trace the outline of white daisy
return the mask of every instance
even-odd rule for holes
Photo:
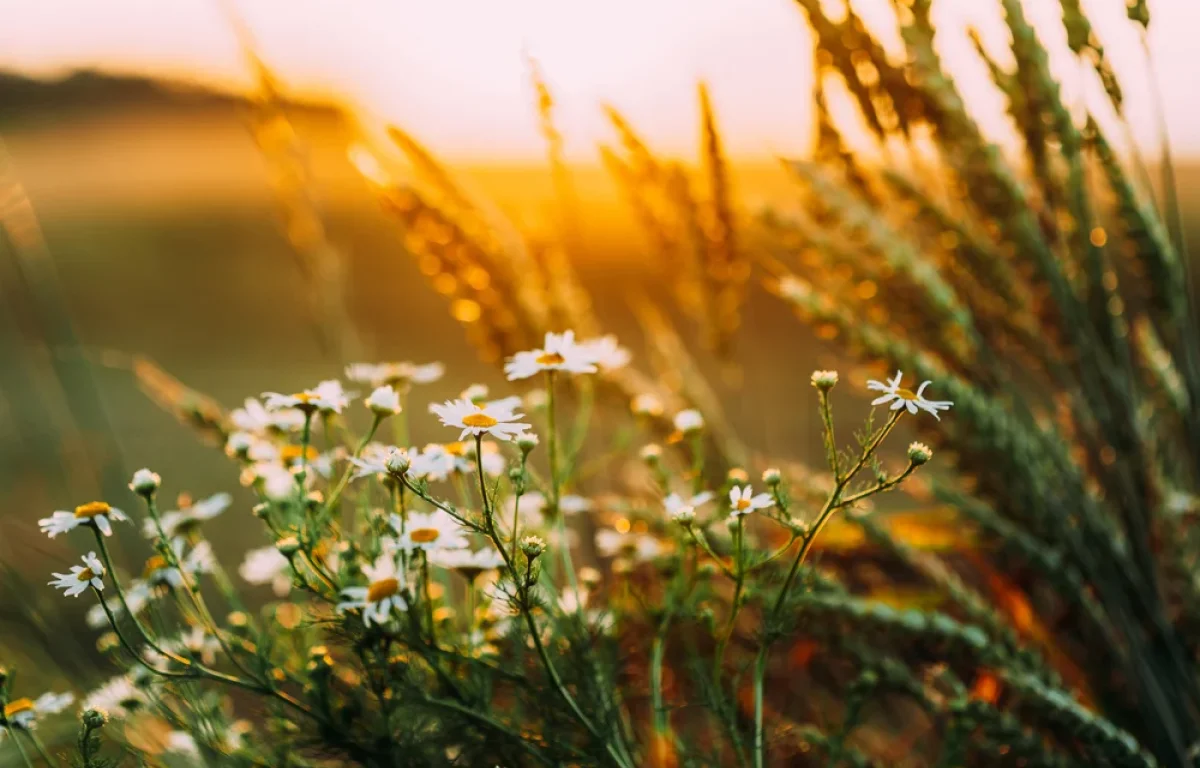
[[[757,510],[772,507],[774,503],[772,496],[766,492],[754,496],[751,485],[745,485],[740,487],[735,486],[730,490],[729,497],[731,509],[731,516],[737,517],[749,514]]]
[[[489,404],[478,405],[468,400],[446,401],[442,406],[435,406],[435,412],[444,425],[463,429],[458,440],[470,435],[490,435],[501,441],[508,441],[514,436],[531,428],[531,424],[515,422],[523,415],[514,413],[512,409],[494,407]]]
[[[135,616],[140,614],[149,603],[152,596],[152,591],[147,583],[139,579],[133,579],[125,590],[125,603]],[[103,606],[99,602],[89,608],[85,616],[87,625],[94,629],[107,628],[111,625]],[[115,597],[104,602],[114,617],[119,617],[125,610],[119,598]]]
[[[694,495],[686,499],[676,493],[672,493],[665,498],[663,503],[669,518],[676,521],[681,522],[694,519],[697,508],[709,502],[713,497],[713,493],[705,491]]]
[[[372,443],[367,445],[358,457],[352,457],[348,460],[355,468],[351,480],[374,476],[384,476],[389,474],[389,462],[393,462],[392,466],[398,466],[394,463],[402,458],[409,462],[410,466],[412,462],[411,457],[407,452],[394,446],[388,446],[377,443]]]
[[[660,398],[656,395],[652,393],[640,393],[631,400],[630,407],[632,414],[640,416],[660,416],[664,411],[664,406]]]
[[[494,548],[489,548],[473,551],[464,549],[441,549],[430,554],[430,561],[434,564],[447,569],[460,571],[469,578],[473,579],[484,571],[495,570],[503,566],[504,560],[500,553]]]
[[[486,384],[476,383],[468,386],[459,396],[460,399],[465,399],[474,402],[481,402],[486,400],[489,394],[489,389]]]
[[[627,556],[638,562],[649,561],[659,555],[662,550],[660,542],[654,537],[648,534],[630,531],[626,532],[621,532],[611,528],[604,528],[597,531],[595,535],[595,543],[598,553],[605,557]]]
[[[401,593],[405,585],[405,574],[398,566],[394,553],[386,553],[375,560],[373,565],[363,566],[362,571],[369,581],[366,587],[350,587],[342,589],[341,594],[345,600],[337,605],[337,611],[342,612],[353,609],[358,609],[362,611],[364,625],[387,623],[393,610],[402,611],[407,609],[407,604]]]
[[[689,433],[703,429],[705,423],[702,415],[698,410],[692,409],[687,409],[676,414],[673,421],[674,428],[682,433]]]
[[[34,700],[23,698],[10,700],[4,707],[4,718],[9,726],[13,726],[28,730],[34,728],[39,717],[45,715],[56,714],[63,711],[74,702],[74,695],[70,693],[57,694],[53,693],[46,693]]]
[[[430,513],[410,512],[405,519],[393,513],[389,519],[390,525],[400,538],[396,544],[399,548],[411,553],[417,550],[428,552],[446,549],[459,549],[467,547],[468,543],[461,526],[453,517],[441,510],[435,510]]]
[[[111,717],[125,718],[139,710],[147,703],[147,695],[126,675],[121,675],[111,679],[89,694],[82,703],[82,710],[100,710]]]
[[[559,509],[562,513],[570,515],[588,511],[594,506],[592,500],[578,495],[564,495],[559,500]]]
[[[546,333],[543,348],[519,352],[507,361],[504,369],[509,381],[527,378],[543,371],[564,371],[574,373],[596,373],[597,367],[590,352],[585,346],[575,342],[573,331],[567,331],[561,334]]]
[[[170,538],[183,534],[190,528],[218,516],[232,504],[232,496],[227,493],[219,493],[190,504],[181,504],[181,509],[169,511],[161,515],[161,523],[164,533]],[[145,518],[143,525],[143,534],[152,540],[158,536],[158,531],[152,518]]]
[[[445,368],[439,361],[425,364],[416,364],[406,361],[402,362],[364,363],[355,363],[347,366],[345,373],[348,380],[376,387],[390,384],[400,389],[409,384],[423,384],[435,382],[444,376]]]
[[[55,511],[52,516],[38,521],[41,531],[47,534],[49,538],[54,538],[57,534],[68,532],[82,525],[93,525],[106,536],[112,536],[112,528],[110,520],[127,521],[128,517],[120,510],[103,501],[94,501],[75,507],[74,512],[66,511]]]
[[[167,649],[177,654],[189,656],[209,666],[215,665],[217,654],[220,650],[220,641],[214,636],[206,632],[203,627],[197,625],[191,627],[188,632],[167,643]]]
[[[258,399],[248,398],[244,401],[244,406],[231,412],[230,417],[233,424],[241,431],[253,434],[261,434],[269,430],[290,431],[301,428],[303,424],[303,415],[296,410],[268,411]]]
[[[270,583],[275,594],[280,597],[285,596],[290,590],[292,583],[288,559],[274,546],[268,546],[247,551],[244,562],[239,566],[239,573],[246,582],[258,585]]]
[[[184,756],[195,759],[200,757],[199,748],[193,736],[185,731],[175,730],[169,732],[166,737],[165,751],[171,753]]]
[[[321,411],[340,413],[355,395],[344,390],[340,382],[336,380],[327,380],[319,383],[315,388],[289,395],[273,392],[263,392],[266,410],[273,411],[292,409],[309,413]]]
[[[185,555],[183,551],[185,546],[184,540],[176,538],[171,544],[175,557],[182,567],[183,573],[177,568],[173,566],[161,555],[155,555],[147,560],[143,574],[143,580],[149,588],[162,587],[178,588],[184,586],[183,572],[191,576],[212,572],[216,562],[210,543],[202,540]]]
[[[924,381],[915,392],[901,387],[902,371],[897,371],[896,375],[885,383],[875,380],[868,381],[867,388],[871,390],[880,391],[886,393],[872,401],[871,405],[880,405],[891,402],[890,410],[898,410],[905,407],[910,414],[916,415],[919,410],[924,410],[940,420],[939,411],[947,410],[954,404],[950,401],[936,401],[926,400],[923,396],[923,391],[932,381]]]
[[[103,577],[105,573],[104,568],[94,552],[90,552],[82,558],[83,566],[71,566],[69,574],[52,573],[56,580],[48,583],[56,588],[63,589],[65,596],[75,597],[87,590],[89,586],[99,590],[104,590]]]
[[[587,359],[594,363],[602,371],[615,370],[626,366],[631,358],[630,351],[620,346],[615,336],[608,335],[603,337],[586,341],[578,345],[583,349]]]
[[[400,397],[396,390],[390,385],[378,386],[365,401],[365,406],[378,416],[385,416],[399,414],[401,410]]]

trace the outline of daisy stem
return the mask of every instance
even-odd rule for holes
[[[735,585],[729,618],[725,629],[718,641],[714,657],[713,680],[714,686],[719,688],[724,657],[726,648],[734,630],[741,605],[741,598],[745,580],[744,555],[744,515],[738,515],[737,524],[734,534],[736,550],[734,568]]]
[[[559,546],[566,580],[575,595],[580,596],[568,540],[564,516],[560,508],[560,486],[561,480],[558,470],[555,387],[554,370],[546,370],[548,436],[548,456],[550,476],[550,509],[555,518],[560,541]]]
[[[18,751],[24,763],[27,768],[33,768],[33,764],[23,746],[21,745],[19,735],[14,731],[12,740]]]
[[[301,504],[303,505],[305,493],[304,490],[304,485],[308,472],[308,450],[311,439],[311,425],[313,413],[310,409],[304,409],[304,421],[302,433],[302,442],[300,455],[301,463],[301,472],[297,474],[296,479]]]
[[[700,493],[703,487],[703,474],[705,461],[704,442],[702,434],[697,431],[692,437],[690,443],[692,454],[692,464],[691,468],[692,482],[692,491],[693,495]]]
[[[819,408],[823,426],[823,435],[827,455],[827,459],[836,481],[840,480],[840,461],[838,452],[830,403],[827,390],[818,389]]]
[[[420,549],[421,557],[422,591],[431,644],[435,651],[438,650],[436,631],[430,586],[430,569],[429,565],[428,552]]]
[[[35,731],[31,730],[27,732],[27,736],[33,744],[41,759],[45,762],[47,766],[52,766],[56,764],[54,760],[52,760],[40,738],[37,735]]]
[[[344,491],[355,467],[353,463],[348,462],[348,465],[324,506],[326,516],[330,513]],[[369,429],[359,442],[351,458],[358,459],[365,448],[373,438],[385,416],[376,414]]]
[[[841,496],[846,487],[866,464],[879,446],[897,424],[904,411],[900,410],[892,412],[887,422],[868,443],[857,461],[845,475],[836,478],[835,485],[810,531],[805,534],[798,552],[792,563],[783,585],[771,609],[766,625],[769,633],[773,631],[773,625],[785,602],[795,577],[822,529],[838,509],[863,496],[859,493],[844,501]],[[755,768],[762,768],[764,764],[762,685],[765,675],[769,650],[773,640],[773,634],[766,634],[760,644],[754,670],[755,702],[755,727],[754,742]],[[909,474],[913,467],[909,468],[896,479],[897,483]]]

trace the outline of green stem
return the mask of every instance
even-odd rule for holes
[[[438,649],[436,631],[430,586],[430,570],[428,556],[428,552],[421,550],[421,566],[423,601],[425,605],[425,609],[430,639],[431,644],[435,650]]]
[[[760,646],[756,660],[754,674],[754,768],[764,768],[764,759],[763,698],[763,692],[768,653],[768,644],[763,642]]]
[[[348,465],[324,506],[325,513],[329,514],[340,498],[355,468],[353,463],[348,461]],[[380,425],[385,417],[379,414],[375,414],[371,427],[359,442],[352,456],[355,459],[359,458],[362,452],[373,438]]]
[[[14,729],[8,729],[12,731],[12,740],[18,751],[25,765],[29,768],[34,768],[30,759],[23,746],[21,745],[19,736]]]
[[[739,515],[737,519],[737,526],[734,533],[736,549],[734,575],[735,585],[729,618],[725,629],[718,641],[714,657],[713,679],[714,687],[719,688],[724,657],[726,648],[735,628],[736,622],[741,606],[741,597],[745,580],[744,555],[744,515]]]
[[[41,759],[45,762],[47,766],[52,766],[56,764],[51,758],[47,752],[44,745],[35,732],[31,730],[26,733],[27,736],[33,744]]]
[[[556,406],[554,370],[547,370],[546,375],[548,433],[548,456],[550,476],[550,497],[549,510],[556,519],[556,525],[559,536],[559,547],[566,581],[577,598],[576,603],[578,607],[581,602],[579,589],[573,564],[564,516],[560,508],[561,479],[558,468],[558,445],[556,423]]]

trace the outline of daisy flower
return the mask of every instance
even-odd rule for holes
[[[247,398],[244,402],[244,406],[231,412],[230,417],[233,424],[238,430],[253,434],[261,434],[269,430],[289,431],[301,428],[303,424],[303,415],[295,410],[269,411],[257,399]]]
[[[394,514],[389,517],[389,524],[400,537],[397,546],[410,553],[419,550],[430,552],[438,550],[466,548],[468,544],[460,524],[453,517],[441,510],[436,510],[430,513],[410,512],[406,519]]]
[[[880,405],[891,402],[890,410],[898,410],[905,407],[910,414],[916,415],[919,410],[924,410],[940,420],[939,411],[947,410],[954,404],[950,401],[933,401],[923,398],[923,391],[932,381],[924,381],[915,392],[901,387],[902,371],[897,371],[896,375],[885,383],[875,380],[868,381],[867,389],[884,392],[884,394],[872,401],[871,405]]]
[[[142,708],[147,702],[147,697],[144,691],[135,685],[128,675],[121,675],[111,679],[89,694],[83,702],[82,707],[85,711],[91,709],[102,711],[112,717],[125,718]]]
[[[57,694],[48,692],[33,700],[26,698],[19,698],[11,700],[5,705],[3,711],[5,720],[9,727],[14,726],[25,730],[29,730],[35,727],[37,719],[43,715],[56,714],[63,711],[74,702],[74,695],[70,693]]]
[[[559,500],[559,510],[565,514],[571,515],[590,510],[594,505],[590,499],[577,495],[563,495]]]
[[[603,337],[586,341],[578,346],[584,350],[585,357],[596,365],[601,371],[615,370],[626,366],[631,358],[630,351],[620,346],[615,336],[608,335]]]
[[[542,371],[564,371],[574,373],[594,373],[598,370],[592,355],[586,346],[575,342],[573,331],[567,331],[561,334],[546,333],[543,348],[519,352],[507,361],[504,370],[509,381],[528,378]]]
[[[248,583],[258,585],[270,583],[275,594],[280,597],[285,596],[290,590],[292,584],[288,559],[274,546],[268,546],[247,551],[244,562],[239,566],[239,574]]]
[[[202,522],[216,517],[232,504],[232,496],[227,493],[219,493],[193,503],[187,503],[186,497],[180,505],[182,509],[165,512],[161,517],[161,525],[167,537],[172,538],[183,533]],[[152,518],[145,518],[143,525],[143,534],[148,538],[153,539],[157,537],[158,531]]]
[[[651,560],[660,554],[662,550],[660,542],[654,537],[648,534],[629,531],[624,533],[611,528],[605,528],[597,531],[595,535],[595,542],[598,553],[605,557],[627,556],[638,562],[643,562]]]
[[[372,623],[379,624],[387,623],[393,610],[402,611],[407,609],[407,604],[400,592],[405,586],[405,576],[403,570],[398,567],[394,553],[385,553],[375,560],[373,565],[363,566],[362,571],[368,580],[368,586],[344,588],[341,592],[342,597],[347,598],[336,606],[339,612],[355,609],[362,611],[364,625],[369,627]]]
[[[99,590],[104,590],[103,577],[106,571],[94,552],[90,552],[82,558],[83,566],[71,566],[69,574],[52,573],[57,579],[48,583],[56,588],[63,589],[65,596],[75,597],[87,590],[89,586]]]
[[[400,397],[396,390],[390,385],[385,385],[376,388],[363,403],[377,416],[386,416],[399,414],[401,410]]]
[[[409,461],[411,467],[411,459],[407,453],[401,449],[376,443],[372,443],[367,445],[358,457],[352,457],[348,460],[355,467],[355,471],[351,477],[352,480],[372,476],[384,476],[390,473],[388,462],[392,462],[392,466],[399,466],[394,463],[402,457]]]
[[[420,364],[405,361],[401,362],[365,363],[355,363],[347,366],[345,373],[348,380],[374,387],[389,385],[400,388],[410,384],[425,384],[434,382],[442,378],[446,368],[439,362]]]
[[[709,492],[703,492],[686,499],[676,493],[672,493],[665,498],[663,503],[669,518],[679,522],[694,519],[696,509],[710,501],[714,495]]]
[[[210,543],[202,540],[185,556],[183,552],[184,540],[176,538],[172,543],[172,549],[183,570],[174,567],[161,555],[155,555],[147,560],[143,574],[143,579],[149,588],[164,586],[174,588],[183,587],[183,573],[193,576],[198,574],[211,572],[216,564]]]
[[[263,392],[263,396],[266,411],[277,411],[291,409],[310,414],[319,411],[340,413],[355,395],[344,390],[340,382],[336,380],[327,380],[319,383],[315,388],[289,395],[273,392]]]
[[[687,409],[676,414],[673,420],[673,424],[676,430],[685,434],[703,429],[705,423],[702,415],[698,410],[692,409]]]
[[[435,413],[444,425],[463,429],[458,440],[470,435],[477,436],[486,434],[502,441],[508,441],[514,436],[531,428],[531,424],[515,422],[523,414],[515,414],[511,408],[499,408],[488,404],[478,405],[468,400],[462,399],[454,401],[446,401],[443,405],[434,407]]]
[[[51,538],[61,533],[68,532],[82,525],[94,526],[107,537],[112,535],[111,520],[127,521],[128,517],[121,511],[102,501],[94,501],[75,507],[74,512],[66,511],[55,511],[52,516],[38,521],[41,531]]]
[[[447,569],[459,571],[471,581],[484,571],[499,569],[504,563],[504,559],[496,549],[490,548],[473,551],[465,549],[446,549],[438,550],[430,554],[430,561],[434,564]]]
[[[749,514],[759,509],[764,509],[774,506],[773,497],[767,493],[761,493],[754,496],[751,485],[745,485],[740,487],[735,487],[730,490],[729,497],[732,517],[738,517]]]
[[[652,393],[640,393],[631,400],[630,407],[631,412],[635,415],[642,416],[660,416],[664,411],[664,407],[660,398],[656,395]]]

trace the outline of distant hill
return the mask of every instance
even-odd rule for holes
[[[197,83],[174,80],[163,80],[133,75],[122,75],[93,70],[75,70],[60,78],[35,78],[9,71],[0,71],[0,121],[9,122],[31,114],[68,111],[81,111],[148,106],[226,107],[246,103],[246,97],[232,92],[213,89]],[[332,104],[307,101],[288,100],[289,106],[304,111],[329,112],[337,110]]]

